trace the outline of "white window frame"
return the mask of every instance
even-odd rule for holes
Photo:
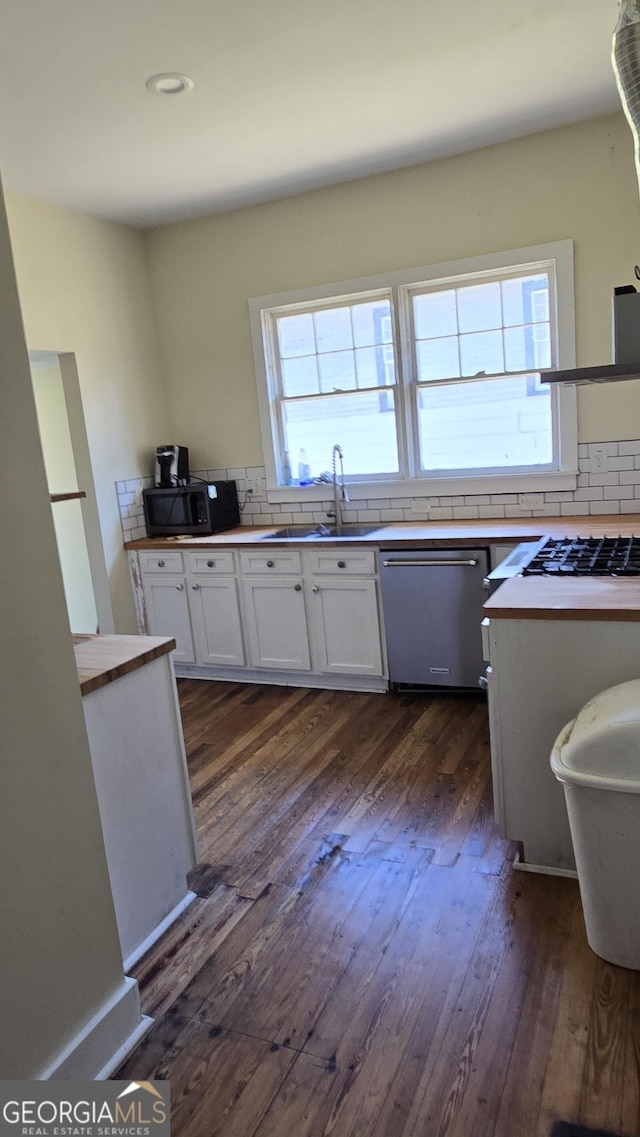
[[[391,289],[399,401],[397,417],[400,452],[400,474],[391,476],[347,478],[351,500],[362,500],[376,496],[385,498],[527,492],[575,489],[577,482],[577,415],[575,386],[550,385],[553,412],[555,465],[539,471],[497,468],[480,474],[428,472],[409,473],[418,469],[416,442],[417,424],[413,406],[416,389],[410,361],[413,357],[412,336],[408,315],[411,292],[429,284],[452,284],[489,274],[525,274],[552,265],[555,279],[555,304],[550,314],[552,333],[556,335],[557,353],[554,369],[567,370],[575,367],[575,347],[573,241],[562,241],[455,261],[251,298],[249,308],[268,496],[270,502],[305,501],[318,494],[318,488],[278,485],[280,440],[275,361],[272,356],[270,326],[276,310],[357,298]]]

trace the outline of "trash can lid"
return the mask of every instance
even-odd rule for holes
[[[556,777],[565,782],[640,794],[640,680],[634,680],[613,687],[592,698],[581,710],[573,721],[566,726],[557,739],[551,757],[551,765]]]

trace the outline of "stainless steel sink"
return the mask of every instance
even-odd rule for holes
[[[347,523],[337,527],[328,527],[323,525],[309,526],[295,526],[283,527],[263,536],[260,540],[287,539],[310,539],[315,540],[356,537],[365,536],[383,527],[379,524],[365,525]]]
[[[294,526],[281,528],[260,538],[261,540],[284,539],[291,538],[304,539],[318,534],[318,526]]]

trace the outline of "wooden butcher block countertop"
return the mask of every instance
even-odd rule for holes
[[[176,647],[175,640],[170,638],[129,635],[86,635],[74,634],[72,638],[75,652],[78,674],[82,695],[86,695],[172,651]]]
[[[640,621],[640,578],[620,578],[597,576],[571,578],[543,577],[513,577],[503,583],[484,606],[485,615],[493,619],[531,619],[621,621]]]
[[[537,517],[518,519],[491,519],[383,524],[364,537],[308,539],[293,538],[273,540],[273,544],[306,547],[353,544],[369,546],[429,548],[532,540],[546,535],[559,538],[566,536],[627,536],[640,535],[640,514],[576,517]],[[125,543],[126,550],[147,550],[214,547],[244,547],[258,541],[266,546],[270,546],[269,534],[273,534],[279,526],[259,527],[241,526],[210,537],[158,538],[145,538]]]

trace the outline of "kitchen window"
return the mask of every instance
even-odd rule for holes
[[[251,300],[250,307],[266,465],[270,490],[299,481],[299,466],[313,479],[326,471],[333,444],[339,442],[345,452],[345,473],[355,489],[381,482],[384,497],[406,492],[447,493],[574,486],[577,452],[575,390],[540,382],[543,370],[574,367],[572,242],[564,241],[551,245]]]

